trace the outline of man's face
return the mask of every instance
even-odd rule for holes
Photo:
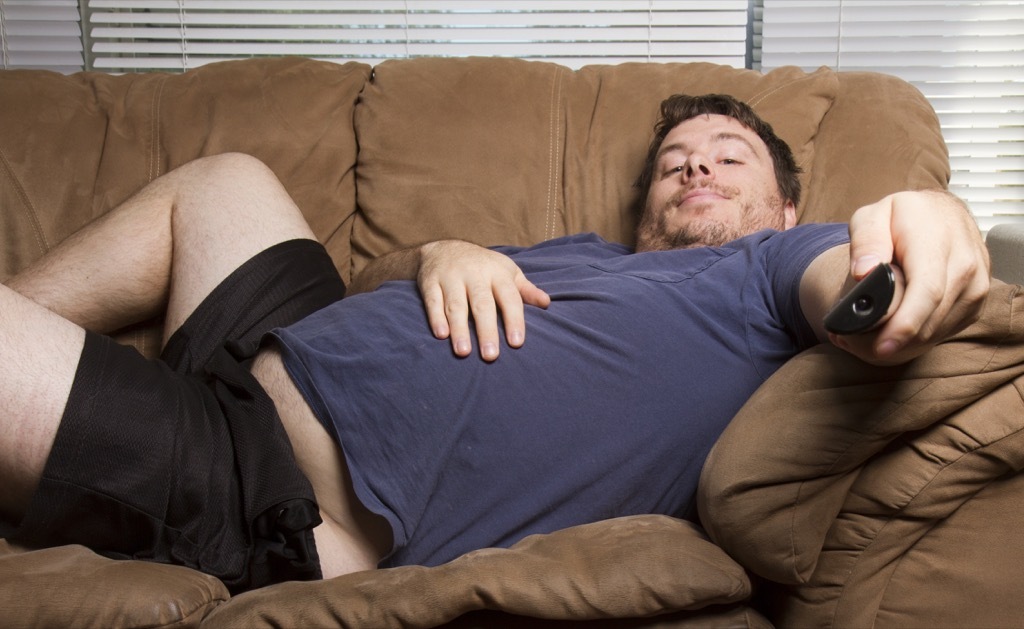
[[[766,145],[755,133],[731,117],[710,113],[683,122],[670,131],[660,147],[645,208],[637,232],[637,251],[661,250],[701,246],[718,246],[745,235],[767,228],[783,230],[796,224],[795,208],[792,202],[783,202],[779,193],[772,161]]]

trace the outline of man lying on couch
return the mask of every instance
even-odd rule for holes
[[[82,543],[108,556],[178,563],[216,575],[235,591],[287,579],[327,577],[375,566],[443,562],[475,548],[510,544],[526,535],[633,513],[688,514],[704,457],[725,425],[758,385],[794,354],[826,338],[819,321],[850,280],[880,260],[895,259],[906,271],[906,292],[883,327],[869,336],[832,340],[868,361],[906,361],[976,317],[988,287],[987,258],[976,228],[960,203],[945,193],[901,193],[859,211],[852,225],[793,225],[800,191],[791,151],[749,108],[725,96],[667,99],[643,178],[646,199],[635,252],[592,236],[569,236],[522,249],[486,250],[466,243],[444,242],[386,256],[356,280],[355,290],[378,289],[341,300],[345,287],[298,211],[268,168],[246,156],[226,155],[194,161],[162,177],[76,235],[0,289],[0,392],[0,512],[15,525],[11,539],[30,544]],[[165,347],[160,361],[151,362],[99,334],[165,312]],[[482,360],[472,359],[472,320]]]

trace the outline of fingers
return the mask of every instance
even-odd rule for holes
[[[881,332],[895,312],[899,311],[905,292],[905,278],[899,267],[891,266],[896,280],[895,290],[886,315],[882,320],[873,330],[866,333],[843,335],[830,333],[829,338],[832,343],[837,346],[869,363],[876,364],[890,364],[894,359],[889,357],[895,350],[890,347],[884,347],[886,341],[882,340]]]
[[[446,249],[443,256],[431,262],[419,278],[420,289],[432,333],[439,339],[449,338],[453,353],[460,357],[468,357],[473,351],[472,332],[476,334],[480,357],[487,362],[495,360],[500,353],[502,328],[509,347],[518,348],[525,342],[525,304],[546,308],[551,298],[528,280],[515,263],[505,255],[464,243]]]
[[[979,318],[989,286],[987,272],[969,273],[963,269],[976,268],[968,260],[959,265],[952,263],[943,273],[937,270],[925,271],[907,271],[908,282],[902,305],[879,331],[875,347],[875,356],[890,363],[905,362],[918,356],[931,347],[968,326]],[[955,268],[956,272],[950,272],[948,268]]]
[[[851,239],[850,243],[851,275],[859,281],[881,262],[891,262],[893,257],[893,240],[891,230],[891,205],[884,198],[883,200],[860,209],[852,217],[849,226]]]
[[[526,329],[525,316],[525,304],[547,309],[551,300],[547,293],[537,287],[525,277],[523,273],[517,269],[511,284],[505,283],[497,284],[492,288],[495,299],[500,310],[507,343],[510,347],[517,348],[522,346],[525,340]],[[478,337],[481,333],[479,318],[477,321],[477,327]]]
[[[499,342],[498,319],[496,302],[499,298],[496,291],[501,291],[503,287],[493,288],[489,285],[475,285],[467,293],[470,300],[468,309],[472,314],[472,318],[475,326],[481,359],[489,362],[495,360],[499,353]],[[460,304],[458,311],[460,318],[460,335],[464,326],[465,338],[455,350],[457,355],[464,356],[460,351],[471,345],[468,321],[463,317],[467,309]],[[520,316],[522,316],[522,307],[520,303]],[[454,313],[449,309],[449,317]]]
[[[496,334],[497,323],[492,298],[490,307],[485,303],[489,300],[480,296],[481,291],[468,286],[460,281],[437,281],[428,283],[422,281],[420,288],[432,333],[439,339],[449,339],[453,351],[457,356],[466,357],[472,353],[472,341],[469,324],[471,308],[475,311],[474,318],[478,323],[478,327],[486,328],[490,325],[494,330],[493,335],[486,332],[480,337],[481,355],[485,360],[493,360],[497,357]]]
[[[463,284],[459,282],[453,282],[432,292],[433,297],[427,305],[428,317],[435,336],[440,339],[450,337],[453,353],[463,358],[472,354],[471,320],[476,334],[481,359],[489,362],[497,359],[500,353],[500,329],[504,329],[506,344],[515,349],[524,345],[526,331],[525,304],[546,308],[550,302],[550,297],[531,283],[521,273],[515,283],[505,282]]]

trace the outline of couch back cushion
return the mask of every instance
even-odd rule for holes
[[[355,113],[360,151],[356,168],[359,208],[353,232],[353,267],[357,272],[369,259],[393,249],[438,238],[459,237],[485,245],[528,244],[570,233],[593,231],[615,242],[633,242],[635,186],[662,100],[675,93],[729,93],[750,103],[793,148],[808,181],[813,169],[815,134],[837,91],[837,75],[827,69],[808,74],[794,67],[765,74],[705,63],[590,66],[575,72],[557,64],[507,59],[473,58],[399,60],[377,65]]]
[[[4,234],[0,278],[6,278],[47,251],[85,223],[117,205],[152,180],[183,163],[202,156],[234,151],[256,155],[275,171],[319,235],[339,259],[348,259],[348,234],[344,227],[350,224],[355,211],[354,169],[356,148],[352,119],[357,98],[370,72],[369,66],[354,63],[342,65],[296,58],[218,62],[181,75],[154,73],[115,76],[99,73],[80,73],[67,76],[41,71],[0,71],[0,219]]]
[[[936,113],[926,98],[912,85],[897,77],[876,72],[842,72],[837,74],[840,87],[832,106],[822,120],[814,141],[814,162],[800,215],[800,222],[846,222],[857,208],[900,190],[946,189],[950,176],[948,154]]]
[[[565,195],[566,227],[568,231],[595,231],[617,241],[632,243],[636,212],[622,212],[623,208],[634,209],[640,192],[634,185],[644,161],[662,100],[676,93],[695,95],[711,93],[729,94],[749,104],[790,146],[802,171],[801,183],[806,188],[814,168],[816,134],[823,118],[832,106],[838,85],[837,74],[827,69],[806,73],[795,67],[782,68],[766,74],[707,63],[675,64],[632,63],[613,66],[588,66],[576,73],[567,94],[566,117]]]

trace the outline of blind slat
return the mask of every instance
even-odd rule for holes
[[[746,27],[746,15],[736,11],[639,11],[635,10],[593,13],[538,11],[533,12],[471,13],[440,12],[346,11],[308,13],[295,10],[259,13],[250,11],[226,12],[198,12],[190,8],[183,14],[177,8],[165,11],[130,12],[92,11],[91,23],[150,24],[178,24],[183,21],[186,26],[206,25],[259,26],[312,26],[334,23],[353,27],[391,25],[415,27],[440,25],[456,28],[467,26],[501,26],[542,27],[588,25],[601,27],[612,26],[737,26]],[[186,5],[192,7],[191,0]]]
[[[318,0],[186,0],[190,10],[249,10],[270,11],[285,10],[285,6],[297,11],[388,11],[443,12],[460,11],[466,13],[489,13],[497,11],[565,11],[601,13],[656,10],[747,12],[747,0],[713,0],[709,2],[693,0],[654,0],[642,3],[635,0],[602,0],[598,3],[582,3],[578,0],[503,0],[487,2],[473,2],[452,0]],[[179,0],[89,0],[89,5],[97,8],[179,10]]]
[[[76,0],[0,0],[0,68],[48,69],[67,73],[84,69],[84,60],[78,9]]]
[[[550,28],[544,29],[467,29],[421,28],[406,34],[403,29],[382,29],[366,30],[343,28],[317,28],[291,29],[268,28],[254,29],[199,28],[188,29],[189,41],[275,42],[334,41],[368,42],[396,41],[507,42],[560,42],[569,44],[579,42],[629,42],[646,45],[649,33],[646,28],[616,28],[588,29]],[[723,43],[735,51],[735,43],[745,41],[745,29],[680,28],[660,30],[650,34],[651,42],[668,42],[682,46],[698,44],[711,49]],[[91,33],[94,39],[181,40],[181,30],[177,27],[158,27],[152,28],[126,27],[122,28],[94,28]]]

